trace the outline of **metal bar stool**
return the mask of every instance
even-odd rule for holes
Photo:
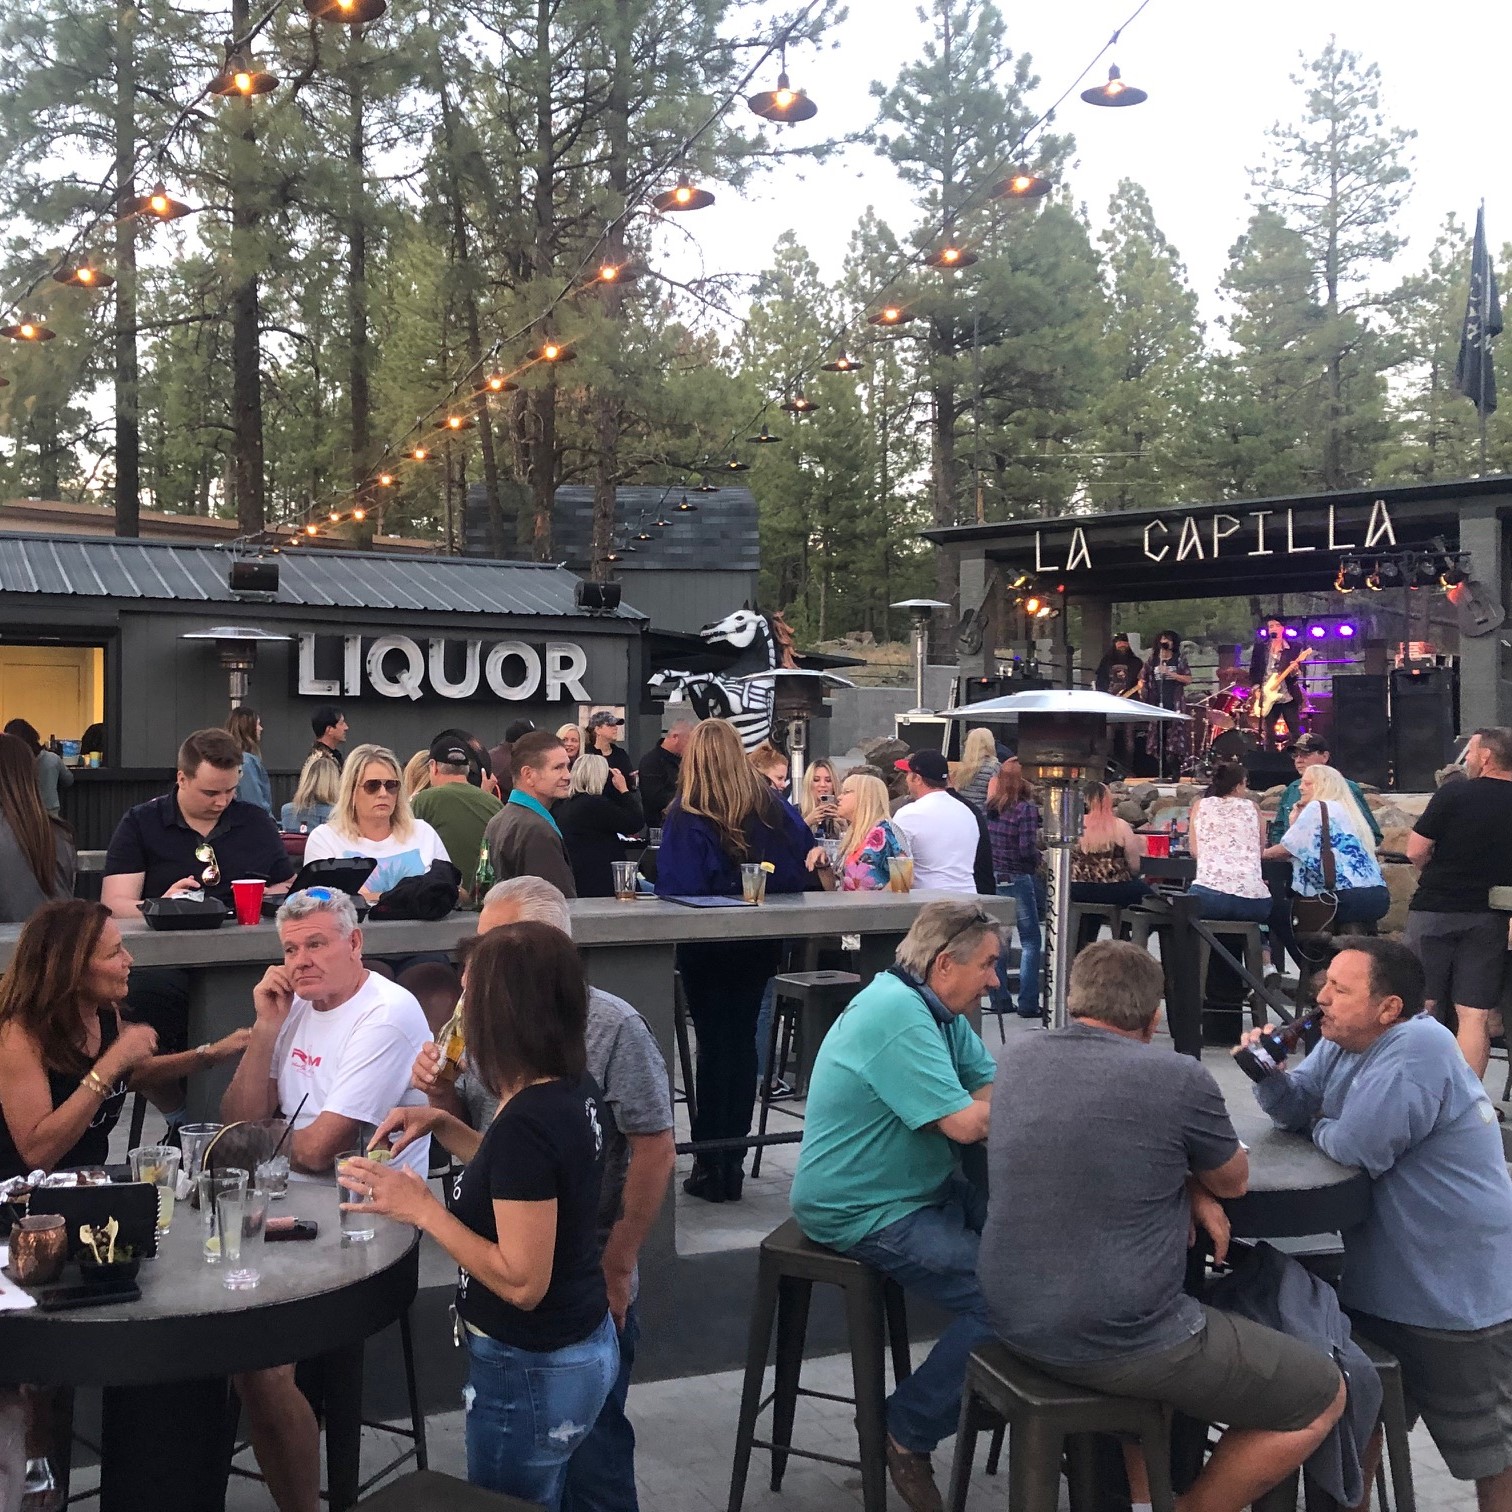
[[[1246,921],[1209,919],[1202,921],[1214,936],[1237,938],[1242,942],[1242,958],[1247,971],[1258,980],[1264,980],[1264,937],[1260,923]],[[1263,1028],[1267,1024],[1266,1003],[1246,985],[1244,995],[1249,1007],[1251,1022],[1254,1027]],[[1212,947],[1199,930],[1199,980],[1202,985],[1205,1004]]]

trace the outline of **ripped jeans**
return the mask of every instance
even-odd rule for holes
[[[560,1505],[569,1459],[595,1422],[618,1374],[618,1343],[613,1318],[607,1311],[601,1325],[585,1340],[548,1353],[524,1350],[469,1331],[464,1335],[470,1358],[468,1385],[464,1393],[467,1472],[470,1483],[557,1511]]]

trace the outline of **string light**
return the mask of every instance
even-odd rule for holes
[[[893,327],[907,323],[917,318],[913,313],[900,305],[890,304],[885,306],[868,318],[868,324],[881,327]]]
[[[818,106],[801,90],[793,91],[786,69],[785,46],[784,42],[780,69],[776,89],[751,95],[747,100],[748,108],[760,118],[780,124],[791,124],[811,119],[818,113]]]
[[[508,376],[501,371],[495,370],[488,375],[483,384],[483,391],[496,394],[515,392],[519,390],[519,385],[510,380]]]
[[[864,362],[850,357],[842,351],[831,361],[821,365],[821,371],[841,373],[851,373],[859,371],[865,366]]]
[[[379,474],[377,481],[378,486],[386,488],[395,486],[396,482],[395,476],[389,472],[384,472]]]
[[[971,266],[979,260],[976,254],[953,244],[947,245],[925,256],[921,260],[924,264],[933,268],[949,271]]]
[[[420,446],[415,446],[408,453],[410,460],[421,463],[428,461],[431,455],[427,448]]]
[[[1021,166],[989,191],[989,198],[997,200],[1028,200],[1038,198],[1048,194],[1052,187],[1050,181]]]
[[[249,53],[228,45],[225,63],[207,87],[209,93],[222,98],[235,96],[247,99],[269,93],[278,87],[279,81],[277,76],[259,66]]]
[[[77,265],[59,267],[52,275],[54,281],[66,285],[90,289],[102,289],[111,286],[115,281],[113,276],[87,263],[82,263]]]
[[[725,470],[731,473],[739,473],[751,470],[749,464],[742,461],[737,456],[732,456],[724,465]]]
[[[124,214],[147,217],[163,222],[171,221],[192,213],[192,206],[169,195],[163,182],[159,180],[148,194],[129,201]]]
[[[1147,92],[1124,83],[1117,65],[1113,64],[1109,69],[1107,83],[1081,91],[1081,99],[1088,104],[1105,107],[1124,107],[1137,105],[1147,100]]]
[[[819,407],[817,403],[807,398],[805,394],[800,392],[791,399],[784,401],[780,407],[785,411],[800,418],[816,411]]]
[[[764,422],[758,435],[747,437],[748,443],[760,445],[773,444],[782,444],[782,438],[771,434]]]
[[[468,416],[456,413],[447,415],[437,428],[453,434],[475,428],[475,422]]]
[[[304,7],[309,14],[319,20],[335,24],[350,25],[363,24],[380,18],[387,11],[387,0],[303,0]]]
[[[548,339],[528,354],[532,361],[551,363],[563,363],[576,360],[576,353],[567,345],[559,341]]]
[[[360,507],[354,509],[352,513],[353,520],[360,523],[366,520],[366,510]]]
[[[714,203],[715,197],[711,192],[694,186],[686,172],[682,172],[672,189],[664,191],[653,198],[650,205],[659,213],[671,213],[696,210],[708,207]]]
[[[54,339],[57,333],[43,323],[39,316],[29,315],[17,323],[0,326],[0,336],[24,342],[42,343]]]
[[[698,511],[699,506],[691,502],[688,498],[686,494],[683,494],[678,503],[674,508],[674,512],[684,514]]]

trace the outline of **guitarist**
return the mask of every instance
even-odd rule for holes
[[[1114,635],[1111,648],[1100,661],[1094,674],[1094,690],[1120,697],[1137,698],[1142,690],[1140,684],[1143,668],[1143,661],[1131,648],[1128,633],[1119,631]],[[1133,770],[1133,732],[1137,727],[1127,723],[1118,723],[1113,726],[1113,758],[1127,773]]]
[[[1265,750],[1285,749],[1301,732],[1301,722],[1305,711],[1305,693],[1300,663],[1296,665],[1296,653],[1287,642],[1285,622],[1277,615],[1271,615],[1264,621],[1264,639],[1257,639],[1250,661],[1249,678],[1252,688],[1262,689],[1268,679],[1285,671],[1278,698],[1267,717],[1262,720],[1262,737]],[[1284,725],[1284,733],[1276,734],[1277,723]]]

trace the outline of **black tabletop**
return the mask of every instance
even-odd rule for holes
[[[1142,857],[1140,867],[1140,876],[1153,881],[1165,881],[1189,884],[1195,879],[1197,862],[1190,854],[1166,857]],[[1261,862],[1262,876],[1267,883],[1290,882],[1293,864],[1287,859]]]
[[[158,1258],[144,1262],[138,1278],[140,1301],[50,1314],[37,1309],[0,1314],[0,1383],[115,1386],[223,1376],[311,1357],[371,1336],[395,1320],[415,1297],[418,1279],[418,1233],[408,1226],[378,1217],[371,1242],[342,1245],[336,1189],[331,1185],[291,1181],[288,1197],[271,1205],[271,1215],[315,1218],[321,1231],[313,1242],[248,1243],[243,1259],[260,1271],[261,1282],[254,1290],[233,1292],[222,1285],[222,1269],[203,1260],[204,1231],[199,1213],[186,1203],[177,1205],[170,1233],[160,1240]]]

